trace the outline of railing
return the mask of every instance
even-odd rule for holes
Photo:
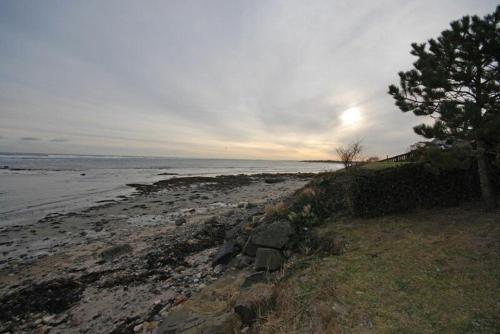
[[[383,161],[398,162],[402,162],[407,161],[415,157],[416,156],[416,152],[415,151],[412,151],[405,153],[391,157],[381,160],[379,161],[385,162]]]

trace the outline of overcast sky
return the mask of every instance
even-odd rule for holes
[[[467,14],[484,15],[494,11],[497,0],[356,0],[207,1],[123,1],[49,1],[1,0],[0,5],[0,151],[234,158],[307,159],[335,158],[334,147],[356,139],[363,139],[366,155],[385,156],[402,152],[418,139],[410,128],[422,121],[411,114],[402,114],[387,93],[387,85],[397,82],[397,71],[409,69],[414,59],[409,53],[411,43],[437,36],[453,20]]]

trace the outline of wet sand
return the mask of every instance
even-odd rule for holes
[[[149,185],[133,185],[137,190],[136,194],[116,201],[107,201],[91,208],[74,213],[49,215],[35,224],[26,226],[9,226],[0,229],[0,332],[101,333],[126,332],[132,322],[158,320],[170,307],[183,301],[223,274],[225,269],[222,265],[212,266],[212,260],[227,231],[237,224],[258,219],[263,214],[265,205],[279,201],[305,184],[312,176],[304,174],[271,175],[176,178]]]

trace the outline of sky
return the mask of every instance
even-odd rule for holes
[[[383,157],[404,152],[413,143],[419,140],[411,128],[424,120],[413,115],[400,112],[387,92],[389,83],[397,83],[399,70],[410,70],[414,57],[409,54],[411,42],[423,42],[437,35],[449,26],[449,22],[468,14],[485,15],[494,11],[498,1],[488,0],[254,0],[178,0],[153,1],[104,0],[46,1],[2,0],[0,4],[0,152],[56,153],[263,159],[336,159],[335,148],[362,139],[365,156]]]

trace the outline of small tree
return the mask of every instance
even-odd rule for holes
[[[404,112],[412,111],[416,116],[428,116],[434,119],[433,125],[421,124],[414,128],[416,133],[430,139],[440,139],[452,143],[456,141],[467,141],[474,149],[478,164],[478,171],[483,199],[488,208],[495,207],[495,198],[489,170],[489,163],[486,153],[493,152],[500,141],[500,5],[494,13],[483,18],[476,16],[466,16],[459,20],[451,23],[451,28],[442,32],[439,37],[422,44],[413,43],[411,54],[418,58],[410,71],[399,73],[400,87],[393,85],[389,86],[389,92],[394,98],[398,107]]]
[[[360,154],[362,151],[362,147],[361,142],[358,140],[345,147],[340,147],[336,148],[336,151],[345,168],[348,168],[352,166],[355,161],[359,158]]]

